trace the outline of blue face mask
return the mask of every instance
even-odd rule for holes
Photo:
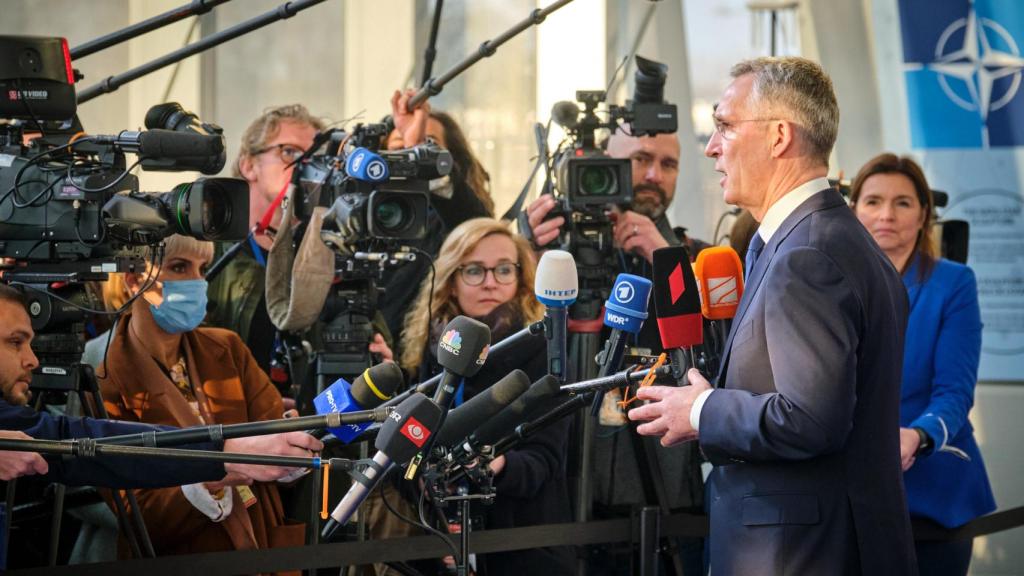
[[[168,333],[175,334],[191,331],[198,327],[205,317],[207,305],[207,281],[203,279],[191,280],[165,281],[163,285],[163,303],[158,307],[150,304],[151,312],[159,327]]]

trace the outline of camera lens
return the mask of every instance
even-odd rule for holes
[[[232,215],[230,203],[223,197],[219,190],[211,190],[203,195],[201,209],[202,210],[203,234],[210,237],[218,237],[221,233],[230,223]]]
[[[409,209],[401,199],[397,197],[393,197],[376,206],[374,215],[374,219],[381,232],[389,234],[396,234],[400,232],[408,225],[409,217]]]
[[[617,183],[616,172],[612,167],[605,165],[590,165],[581,167],[578,177],[578,192],[580,196],[610,196],[617,193]]]

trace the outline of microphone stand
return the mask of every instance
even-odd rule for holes
[[[296,0],[282,5],[275,9],[226,29],[210,35],[196,42],[115,76],[110,76],[98,83],[78,92],[77,104],[82,104],[100,95],[115,91],[122,85],[169,65],[277,21],[292,16],[305,9],[325,1],[326,0]]]
[[[133,446],[102,444],[91,438],[81,438],[72,440],[0,439],[0,451],[16,451],[90,458],[101,456],[118,456],[164,458],[275,466],[320,469],[325,462],[319,457],[300,457],[278,456],[238,453],[213,452],[200,450]],[[334,465],[336,460],[339,468],[350,466],[341,459],[331,459],[328,464]]]
[[[96,444],[107,446],[144,447],[169,446],[202,442],[215,442],[228,439],[322,428],[334,428],[349,424],[371,422],[382,422],[387,419],[390,409],[379,407],[371,410],[291,418],[257,422],[223,425],[200,426],[175,430],[155,431],[99,438],[94,440]]]
[[[173,9],[158,15],[72,48],[70,54],[72,60],[76,60],[141,35],[192,16],[201,15],[211,11],[215,6],[228,2],[230,0],[193,0],[190,4]]]

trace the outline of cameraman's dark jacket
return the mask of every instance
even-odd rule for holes
[[[628,424],[620,427],[598,426],[595,436],[591,472],[595,514],[599,517],[625,515],[631,506],[659,503],[651,497],[645,498],[639,462],[635,456],[633,435]],[[652,446],[657,457],[657,472],[665,486],[669,508],[675,510],[700,511],[703,507],[703,481],[700,470],[700,458],[695,443],[686,443],[666,448],[655,438],[646,437],[641,440]],[[663,351],[653,308],[653,297],[647,318],[635,342],[628,344],[650,349],[655,355]],[[652,280],[652,266],[643,257],[625,254],[625,268],[619,271],[638,275]],[[680,243],[666,217],[663,215],[653,222],[670,246],[678,246]],[[691,259],[697,255],[691,252]]]

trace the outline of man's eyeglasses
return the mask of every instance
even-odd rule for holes
[[[511,284],[516,281],[520,267],[519,263],[504,262],[492,267],[487,267],[477,264],[468,264],[460,266],[457,269],[463,282],[470,286],[477,286],[483,284],[486,278],[487,272],[492,272],[496,281],[500,284]]]
[[[734,125],[749,122],[763,122],[776,120],[772,118],[757,118],[733,120],[725,120],[715,117],[713,118],[715,131],[723,138],[731,138],[734,134]]]
[[[275,144],[263,148],[255,152],[255,155],[260,155],[271,151],[275,151],[278,157],[286,164],[291,164],[297,161],[305,151],[303,149],[290,144]]]

